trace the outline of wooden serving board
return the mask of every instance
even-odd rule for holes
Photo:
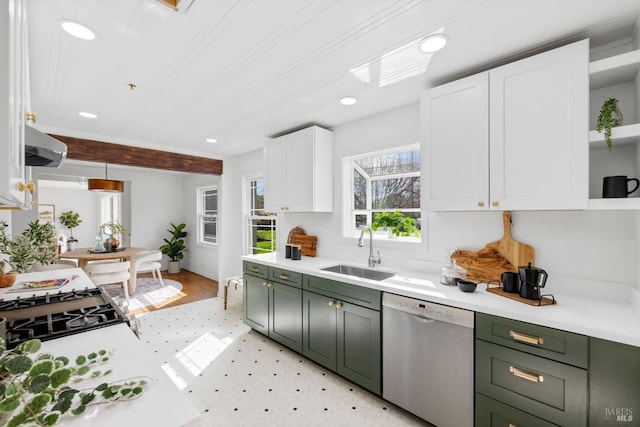
[[[301,245],[301,255],[305,256],[316,257],[317,241],[317,236],[303,235],[297,234],[292,237],[292,245]]]
[[[523,298],[517,293],[511,293],[505,292],[502,288],[498,287],[490,287],[488,286],[486,290],[488,292],[496,294],[510,299],[534,306],[541,306],[552,305],[556,304],[556,299],[552,296],[542,296],[540,300],[535,300]]]
[[[533,247],[519,242],[514,239],[511,234],[511,212],[505,211],[503,215],[504,234],[503,238],[497,241],[489,243],[482,249],[478,251],[458,250],[452,253],[451,258],[459,265],[467,268],[467,279],[480,282],[500,282],[501,274],[507,271],[518,272],[518,267],[525,265],[530,262],[534,265],[534,251]]]

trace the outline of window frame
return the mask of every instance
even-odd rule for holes
[[[382,211],[392,212],[398,209],[372,209],[371,180],[367,181],[366,187],[367,195],[365,209],[354,209],[354,169],[360,170],[363,177],[367,175],[355,161],[361,158],[382,156],[411,151],[421,151],[421,144],[417,142],[374,151],[348,155],[342,158],[343,164],[342,184],[343,192],[342,227],[342,238],[359,238],[363,227],[352,228],[355,221],[355,215],[367,215],[367,223],[370,227],[373,211]],[[398,244],[419,244],[425,241],[427,237],[421,232],[427,228],[424,216],[423,198],[423,179],[422,160],[421,158],[420,179],[420,207],[400,210],[405,211],[418,212],[422,218],[421,222],[420,237],[409,237],[389,238],[388,233],[380,230],[374,232],[376,240],[387,242],[392,245]],[[411,176],[416,176],[415,172],[386,175],[382,177],[376,177],[376,179],[384,179]]]
[[[211,247],[217,247],[219,243],[219,211],[220,213],[219,204],[219,190],[218,185],[209,185],[205,186],[197,187],[197,210],[196,214],[197,220],[197,244],[199,245]],[[204,209],[204,198],[207,192],[215,190],[216,204],[215,215],[208,215],[215,217],[215,242],[208,241],[204,240],[204,234],[205,222],[204,218],[205,214]]]
[[[243,213],[243,230],[244,238],[243,253],[251,255],[259,253],[271,253],[277,251],[277,215],[274,213],[269,214],[263,206],[266,216],[252,214],[256,210],[253,204],[253,191],[252,182],[263,180],[263,192],[264,190],[264,183],[266,179],[264,174],[254,174],[243,177],[243,190],[244,194]],[[275,232],[276,238],[272,240],[271,250],[268,251],[254,252],[254,250],[259,248],[253,246],[252,238],[253,236],[253,220],[267,220],[271,221],[271,229]]]

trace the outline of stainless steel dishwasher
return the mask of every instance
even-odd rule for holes
[[[459,427],[474,426],[474,312],[387,293],[383,293],[383,398],[439,427]]]

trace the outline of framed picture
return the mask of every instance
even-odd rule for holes
[[[38,204],[38,219],[40,223],[49,223],[53,227],[55,227],[55,205],[43,204]]]

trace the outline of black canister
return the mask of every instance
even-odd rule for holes
[[[290,259],[292,255],[291,250],[291,245],[287,244],[285,247],[285,258]]]
[[[503,272],[501,276],[502,288],[505,292],[514,293],[518,293],[520,289],[519,282],[519,277],[518,273],[512,272]]]
[[[294,260],[300,260],[301,258],[301,247],[297,245],[292,245],[291,248],[291,259]]]

